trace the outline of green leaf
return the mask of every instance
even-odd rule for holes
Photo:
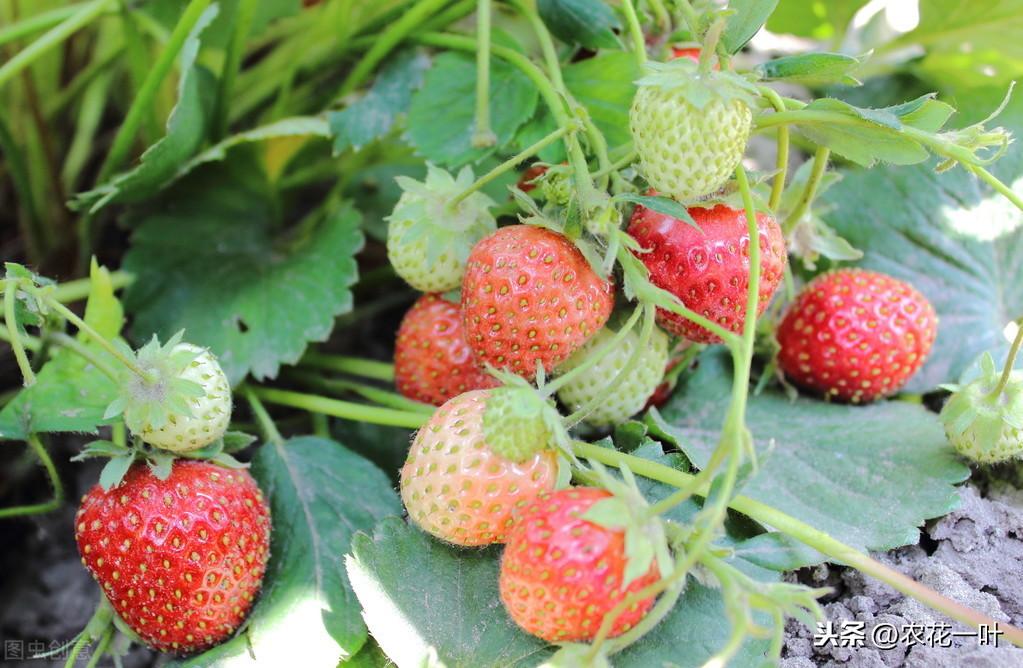
[[[881,109],[858,108],[836,99],[824,98],[812,101],[805,109],[809,111],[819,110],[839,113],[870,122],[872,126],[827,124],[811,124],[798,126],[798,131],[816,144],[827,147],[837,154],[862,166],[869,167],[879,161],[899,165],[912,165],[927,160],[929,153],[917,142],[897,132],[902,126],[899,114],[909,114],[923,104],[922,99],[917,106],[904,106]]]
[[[861,64],[858,59],[848,55],[833,53],[806,53],[778,58],[756,66],[754,70],[762,79],[773,81],[782,81],[812,85],[818,85],[836,83],[858,86],[859,82],[851,73]]]
[[[138,166],[131,170],[117,175],[93,190],[81,193],[71,202],[72,208],[94,213],[113,202],[137,202],[152,196],[174,177],[180,166],[199,149],[206,136],[209,106],[215,85],[212,75],[196,63],[200,45],[199,35],[210,25],[218,11],[218,5],[212,5],[202,14],[181,50],[179,61],[182,74],[178,87],[178,102],[168,118],[166,136],[144,152]]]
[[[815,550],[787,535],[777,532],[767,532],[739,542],[733,546],[735,556],[762,568],[780,572],[790,571],[823,562],[827,559]]]
[[[921,0],[920,5],[920,21],[916,28],[896,40],[896,46],[924,45],[928,54],[921,65],[922,69],[940,77],[942,72],[957,70],[963,74],[953,74],[959,83],[972,87],[1007,82],[1023,73],[1023,41],[1018,38],[1023,32],[1023,8],[1018,0],[972,0],[966,3],[955,0]],[[1001,67],[991,68],[991,62],[997,59]],[[964,45],[971,45],[971,50],[964,49]]]
[[[37,374],[37,382],[31,387],[24,389],[0,411],[0,439],[24,440],[29,433],[73,431],[95,433],[98,425],[103,423],[105,410],[118,393],[113,381],[80,356],[65,348],[55,348],[51,358]],[[109,272],[94,261],[91,268],[91,286],[84,319],[102,335],[111,339],[118,336],[123,323],[123,311],[111,284]],[[98,358],[116,371],[118,363],[104,350],[80,333],[77,338]]]
[[[354,256],[363,245],[358,212],[344,203],[312,229],[283,237],[278,231],[278,205],[264,174],[245,151],[234,151],[232,159],[198,169],[166,192],[151,208],[134,212],[128,220],[137,227],[123,266],[138,277],[126,294],[126,306],[135,314],[134,333],[141,339],[156,333],[164,338],[184,328],[191,342],[212,348],[233,385],[250,372],[257,378],[275,377],[281,363],[292,364],[300,358],[309,342],[326,340],[332,329],[335,316],[352,308],[351,286],[358,276]]]
[[[359,534],[352,542],[352,554],[345,558],[347,572],[364,611],[364,616],[371,633],[393,662],[401,666],[443,665],[449,668],[476,668],[480,666],[531,667],[539,664],[551,654],[545,643],[519,630],[508,616],[498,598],[498,550],[461,550],[434,540],[397,518],[382,520],[371,536]]]
[[[805,0],[781,0],[767,22],[767,27],[771,32],[797,35],[822,40],[830,40],[834,43],[839,41],[844,35],[847,27],[857,12],[869,0],[814,0],[811,9]]]
[[[330,129],[323,119],[315,117],[291,117],[230,136],[196,156],[181,167],[174,176],[173,180],[180,179],[201,165],[226,159],[229,150],[240,145],[287,137],[321,137],[326,138],[330,136]]]
[[[478,161],[505,146],[513,139],[517,130],[532,117],[538,101],[538,91],[525,74],[499,59],[494,59],[491,65],[491,126],[497,137],[496,145],[486,149],[472,147],[472,139],[475,123],[476,69],[474,60],[461,54],[446,53],[436,58],[433,66],[426,75],[423,86],[413,97],[408,119],[408,134],[412,144],[429,161],[452,168]]]
[[[728,8],[735,12],[730,18],[720,40],[729,53],[736,53],[760,30],[777,5],[779,0],[730,0]]]
[[[832,209],[823,216],[835,231],[866,254],[858,265],[908,281],[931,301],[939,316],[937,341],[925,365],[910,379],[905,391],[926,392],[956,380],[987,349],[1001,360],[1010,345],[1003,332],[1008,323],[1023,314],[1023,231],[1023,214],[1006,200],[960,168],[936,175],[929,164],[905,169],[884,168],[850,172],[823,196]],[[1016,191],[1023,187],[1023,152],[1012,151],[992,167],[993,172]],[[1023,130],[1023,99],[1016,97],[998,120],[1017,134]]]
[[[585,107],[594,123],[605,136],[611,150],[631,142],[628,118],[629,111],[636,89],[634,82],[643,76],[632,54],[619,51],[606,53],[566,66],[563,70],[563,76],[566,86],[576,100]]]
[[[180,663],[181,667],[223,668],[289,665],[300,648],[303,665],[334,666],[341,659],[356,655],[366,642],[367,634],[358,604],[345,571],[342,556],[349,551],[356,531],[369,531],[382,518],[401,513],[401,505],[386,476],[375,466],[332,440],[302,435],[279,444],[267,443],[256,453],[251,470],[266,495],[272,515],[271,554],[261,595],[249,618],[248,635],[252,657],[243,637]]]
[[[578,44],[593,50],[621,48],[615,33],[621,26],[617,17],[610,7],[602,0],[537,0],[537,9],[544,22],[553,34],[568,44]]]
[[[880,551],[917,542],[919,526],[927,519],[946,514],[959,502],[954,485],[969,476],[969,470],[956,457],[935,414],[918,405],[900,402],[882,402],[866,406],[840,405],[809,398],[790,399],[778,390],[750,397],[747,421],[760,456],[760,470],[744,487],[742,494],[778,509],[858,548]],[[660,432],[674,440],[696,466],[704,467],[717,444],[731,392],[731,371],[728,357],[721,351],[711,351],[700,356],[698,371],[683,382],[660,415],[651,411],[651,418]]]
[[[334,154],[338,155],[349,148],[360,149],[391,131],[399,116],[408,112],[413,92],[422,85],[424,74],[430,65],[430,60],[424,53],[408,50],[400,53],[389,61],[380,71],[371,89],[360,99],[350,104],[342,111],[328,113],[328,120],[334,139]]]

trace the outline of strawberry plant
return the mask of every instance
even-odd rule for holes
[[[12,590],[90,592],[47,608],[59,623],[43,650],[26,627],[32,606],[0,610],[4,631],[58,665],[287,666],[723,666],[798,665],[789,640],[834,623],[843,579],[860,578],[916,600],[906,606],[965,635],[998,632],[998,658],[1010,666],[1023,650],[1023,602],[987,582],[967,594],[925,573],[903,574],[887,550],[928,551],[920,531],[981,489],[1016,486],[1023,449],[1023,189],[1023,106],[1011,83],[1022,75],[1023,7],[1008,1],[919,0],[917,15],[877,12],[878,3],[781,0],[218,0],[41,2],[0,5],[0,214],[4,252],[0,438],[8,442],[0,493]],[[929,656],[907,647],[905,665],[926,665]]]

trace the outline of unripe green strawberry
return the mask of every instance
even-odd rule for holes
[[[1010,375],[1004,387],[996,392],[1002,374],[995,370],[994,359],[986,353],[982,361],[982,376],[966,385],[950,385],[945,387],[953,392],[940,415],[950,442],[960,454],[977,463],[988,464],[1000,463],[1023,456],[1023,373],[1014,371]]]
[[[491,398],[507,388],[477,390],[458,395],[441,406],[417,433],[400,476],[401,496],[411,519],[424,530],[441,539],[461,546],[477,546],[503,542],[514,521],[513,511],[523,506],[541,492],[553,490],[558,480],[558,456],[542,437],[546,431],[542,425],[534,425],[534,429],[504,429],[504,440],[497,447],[498,438],[488,438],[485,417]],[[529,443],[506,442],[511,432],[530,435]]]
[[[170,414],[166,423],[159,427],[147,424],[140,433],[142,440],[157,447],[176,452],[187,452],[199,449],[222,437],[230,421],[232,400],[230,387],[225,374],[214,356],[207,350],[191,344],[178,344],[176,350],[186,350],[196,355],[179,377],[200,385],[204,392],[204,396],[192,398],[189,403],[191,416]]]
[[[630,110],[630,128],[639,160],[639,170],[653,188],[680,201],[689,201],[709,195],[720,189],[733,173],[743,156],[750,133],[752,117],[746,84],[733,75],[719,72],[698,73],[696,64],[686,57],[667,64],[650,64],[655,72],[641,80]]]
[[[608,354],[562,387],[558,392],[558,397],[573,412],[589,404],[598,397],[602,398],[594,409],[585,416],[585,420],[594,426],[606,426],[622,422],[642,409],[662,380],[669,355],[669,337],[656,326],[649,341],[625,376],[611,388],[606,387],[630,361],[635,350],[640,343],[641,335],[635,328]],[[559,373],[566,374],[571,372],[593,354],[613,339],[616,333],[606,326],[558,368]]]
[[[120,484],[107,491],[97,484],[83,498],[75,522],[75,536],[82,561],[99,584],[116,613],[147,644],[160,651],[188,654],[212,647],[233,634],[243,622],[259,591],[269,554],[270,512],[256,483],[247,472],[227,469],[208,462],[177,460],[166,480],[162,480],[144,463],[133,464]]]
[[[464,167],[455,180],[448,172],[429,164],[425,182],[419,182],[407,177],[396,177],[404,192],[388,219],[389,223],[387,245],[389,259],[396,272],[413,287],[423,292],[445,292],[459,287],[469,252],[478,241],[496,229],[496,221],[488,210],[495,202],[483,193],[475,192],[456,204],[451,203],[474,182],[470,167]]]
[[[109,418],[122,413],[129,430],[150,445],[174,452],[191,452],[202,448],[222,438],[230,421],[232,402],[230,385],[216,358],[205,348],[180,341],[180,333],[161,346],[155,338],[136,353],[125,347],[125,355],[135,357],[138,367],[150,377],[144,378],[134,371],[125,368],[120,379],[121,394],[108,408],[105,417]]]

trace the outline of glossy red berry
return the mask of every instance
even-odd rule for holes
[[[788,378],[802,387],[837,399],[854,402],[868,402],[897,392],[923,364],[931,349],[937,333],[937,316],[930,302],[909,284],[884,274],[860,269],[843,269],[821,275],[806,286],[788,310],[776,334],[780,349],[777,361]]]
[[[76,539],[82,560],[121,619],[150,646],[160,651],[187,654],[212,647],[232,635],[243,622],[258,594],[269,554],[270,513],[257,484],[246,471],[228,469],[208,462],[177,460],[167,480],[159,480],[146,464],[135,463],[119,485],[106,492],[97,484],[83,498],[76,520]]]
[[[692,207],[688,211],[700,229],[676,218],[637,206],[630,223],[629,232],[646,252],[637,253],[648,269],[653,284],[675,295],[690,309],[735,333],[743,331],[749,281],[749,234],[744,211],[720,204],[712,208]],[[761,273],[758,306],[758,316],[766,309],[783,277],[787,256],[783,233],[774,218],[759,212],[757,218],[761,256]],[[704,328],[670,311],[658,308],[658,322],[669,332],[696,342],[715,343],[721,340]]]

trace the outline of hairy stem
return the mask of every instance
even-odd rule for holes
[[[897,590],[973,628],[983,625],[993,626],[997,623],[1011,642],[1023,648],[1023,630],[1006,625],[946,597],[922,585],[806,523],[768,505],[740,495],[730,499],[729,507],[766,526],[788,535],[813,548],[834,562],[852,567],[885,583]],[[694,476],[662,464],[595,445],[573,442],[573,450],[577,456],[595,460],[611,467],[625,462],[634,473],[676,487],[688,485]],[[709,492],[709,485],[705,485],[696,495],[705,497]]]
[[[477,36],[477,62],[475,125],[472,141],[473,147],[484,148],[492,146],[496,143],[497,138],[491,127],[490,100],[491,20],[492,0],[478,0],[476,38]]]
[[[776,165],[777,173],[774,178],[769,203],[769,207],[772,213],[776,213],[784,190],[787,174],[790,149],[790,131],[788,125],[782,125],[777,128],[777,154]],[[771,104],[778,113],[786,110],[785,104],[777,92],[766,86],[762,86],[757,89]]]
[[[249,404],[253,414],[266,440],[271,443],[280,444],[284,442],[284,439],[277,428],[271,417],[251,387],[246,386],[241,389]]]
[[[543,396],[548,397],[552,396],[568,383],[587,371],[621,345],[624,340],[638,321],[643,312],[642,308],[637,307],[629,318],[613,337],[613,338],[595,351],[591,351],[581,363],[570,371],[560,376],[551,382],[546,384],[542,389]]]
[[[18,282],[14,280],[8,280],[5,285],[4,292],[4,314],[10,345],[23,378],[23,386],[28,387],[35,383],[36,378],[22,342],[16,315],[16,305]]]
[[[29,434],[26,441],[29,446],[38,457],[46,472],[53,490],[53,498],[46,502],[9,508],[0,509],[0,520],[12,517],[33,515],[46,513],[58,509],[64,501],[64,488],[52,459],[37,434]]]
[[[819,145],[813,159],[814,162],[811,173],[795,209],[790,213],[782,225],[783,232],[786,237],[790,235],[811,205],[816,195],[818,188],[827,168],[827,164],[830,156],[830,149]]]
[[[1023,342],[1023,319],[1017,322],[1017,332],[1007,357],[998,383],[988,396],[993,397],[998,397],[1005,388],[1009,381],[1013,372],[1016,358]]]
[[[339,372],[382,381],[394,381],[394,364],[361,358],[312,352],[308,352],[302,359],[299,365],[308,367]]]
[[[632,44],[632,50],[639,66],[641,69],[645,64],[647,59],[645,37],[636,12],[633,0],[622,0],[621,7],[623,13],[624,13],[629,34]]]
[[[535,155],[551,144],[561,139],[565,134],[577,130],[574,125],[560,127],[514,156],[494,168],[484,175],[480,177],[470,186],[450,201],[447,205],[449,209],[454,209],[465,199],[502,175],[511,170],[529,158]]]
[[[388,426],[411,428],[417,428],[426,422],[430,416],[426,413],[391,409],[343,401],[317,395],[312,395],[266,387],[253,387],[251,390],[255,396],[270,403],[292,407],[311,412],[316,412],[344,419]]]
[[[381,406],[406,411],[412,411],[429,414],[433,414],[434,406],[407,398],[399,394],[361,383],[338,378],[326,378],[316,373],[299,369],[287,373],[288,378],[293,378],[309,388],[328,393],[355,393]]]

